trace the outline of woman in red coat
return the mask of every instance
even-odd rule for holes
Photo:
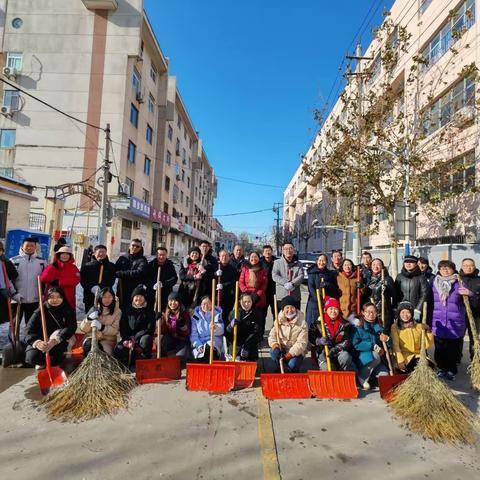
[[[256,294],[258,298],[258,301],[255,307],[263,310],[266,306],[266,292],[268,280],[268,273],[262,266],[260,262],[260,258],[257,252],[251,252],[248,258],[248,262],[245,263],[241,270],[239,285],[240,291],[243,293],[247,292]]]
[[[55,254],[53,263],[47,266],[40,276],[42,283],[46,284],[46,290],[53,286],[58,286],[64,291],[65,299],[74,310],[76,310],[76,299],[75,290],[80,281],[80,273],[75,263],[71,249],[65,245],[59,249]]]

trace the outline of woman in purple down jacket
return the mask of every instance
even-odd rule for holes
[[[469,295],[471,303],[475,300],[471,291],[464,287],[460,286],[453,261],[443,260],[438,263],[438,273],[432,283],[433,297],[434,301],[432,325],[435,347],[435,360],[439,368],[438,377],[453,381],[457,372],[457,360],[460,356],[466,327],[466,312],[462,295]]]

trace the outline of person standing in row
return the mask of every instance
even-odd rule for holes
[[[235,300],[235,287],[237,279],[237,269],[231,264],[229,253],[225,250],[220,250],[219,257],[218,269],[215,273],[217,284],[217,296],[220,295],[220,306],[222,310],[222,317],[225,327],[229,321],[229,316],[234,306]]]
[[[116,277],[120,280],[117,289],[117,293],[122,311],[130,306],[132,293],[137,285],[145,283],[147,278],[148,266],[145,256],[141,240],[137,238],[132,240],[129,246],[129,251],[125,254],[119,257],[116,263]]]
[[[283,298],[289,296],[295,299],[297,309],[300,309],[301,297],[300,287],[304,278],[303,267],[300,261],[298,261],[293,245],[290,243],[285,243],[282,248],[282,257],[276,260],[275,260],[272,271],[272,278],[276,285],[277,302],[281,303]]]
[[[333,271],[337,274],[338,274],[342,266],[343,262],[343,255],[341,251],[339,250],[333,250],[332,253],[332,260],[331,258],[332,264],[332,271]]]
[[[205,273],[205,269],[201,264],[201,253],[199,248],[197,246],[190,248],[189,253],[183,260],[179,270],[180,284],[179,291],[182,304],[187,308],[195,307],[196,298],[200,299],[208,291],[202,281]]]
[[[19,274],[14,282],[16,293],[14,298],[17,302],[17,308],[21,308],[20,318],[24,317],[27,324],[34,311],[38,308],[39,304],[37,281],[37,277],[42,274],[48,263],[37,254],[38,239],[35,237],[28,237],[23,240],[19,255],[11,258],[11,261]]]
[[[271,314],[274,316],[274,305],[275,287],[275,283],[272,277],[272,273],[274,262],[277,258],[273,254],[273,248],[269,245],[263,245],[263,254],[261,258],[261,262],[263,267],[267,272],[268,277],[268,281],[266,293],[266,306],[264,310],[264,317],[266,318],[268,311],[268,307],[270,307]]]
[[[161,306],[160,307],[160,311],[164,311],[167,306],[168,298],[178,280],[178,277],[173,262],[167,258],[168,251],[165,247],[159,246],[156,250],[156,257],[148,263],[147,277],[148,299],[151,305],[154,305],[156,295],[158,270],[160,269]]]
[[[0,324],[9,321],[8,304],[9,298],[16,294],[13,284],[14,280],[17,278],[18,274],[12,262],[6,258],[3,243],[0,241]]]
[[[365,285],[360,281],[358,281],[353,262],[348,259],[344,259],[341,268],[337,277],[337,282],[340,293],[340,297],[339,299],[341,307],[342,316],[347,319],[353,312],[353,314],[357,313],[357,306],[358,298],[357,300],[358,290],[362,296],[365,291]]]
[[[206,285],[210,285],[215,275],[215,273],[218,269],[218,260],[213,254],[213,250],[210,242],[204,239],[199,246],[201,254],[202,261],[202,265],[205,270],[205,273],[203,277],[203,280]]]
[[[83,266],[80,270],[80,282],[83,288],[83,300],[85,307],[85,312],[88,313],[94,304],[96,292],[107,287],[111,289],[115,283],[116,277],[116,271],[115,266],[108,258],[106,246],[102,245],[95,246],[92,259]]]
[[[244,253],[242,246],[238,244],[234,246],[232,255],[230,257],[232,265],[233,265],[237,272],[237,280],[240,276],[241,270],[245,262]]]

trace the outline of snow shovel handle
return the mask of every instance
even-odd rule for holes
[[[99,288],[101,284],[103,279],[103,275],[104,265],[102,265],[104,264],[100,265],[99,275],[98,282]]]
[[[236,281],[235,288],[235,298],[234,315],[234,319],[238,321],[239,305],[239,283],[240,282]],[[235,362],[236,357],[237,339],[237,326],[235,323],[233,330],[233,338],[232,353],[233,361]]]
[[[214,344],[214,335],[215,327],[214,323],[215,309],[215,305],[214,298],[215,300],[216,282],[214,278],[212,281],[212,299],[211,303],[212,303],[211,317],[210,330],[210,345],[209,360],[209,364],[212,365],[213,364]]]
[[[157,277],[156,282],[157,288],[155,291],[155,295],[154,310],[157,317],[159,312],[161,314],[161,289],[160,284],[161,270],[160,265],[157,270]],[[161,315],[157,320],[157,359],[160,359],[161,355]]]
[[[42,284],[39,276],[37,276],[37,285],[39,297],[39,306],[41,318],[42,330],[44,341],[46,344],[48,341],[48,335],[46,325],[46,321],[44,307],[42,299]],[[46,367],[49,378],[51,383],[53,383],[51,372],[51,367],[50,356],[48,352],[45,352]]]
[[[462,295],[468,319],[472,333],[474,344],[474,345],[478,345],[479,340],[478,337],[478,332],[476,326],[468,296],[466,295]],[[464,283],[459,277],[459,281],[460,287],[464,287]]]
[[[382,268],[381,277],[381,325],[384,329],[385,323],[385,309],[384,286],[384,271]],[[384,349],[387,361],[390,376],[394,375],[393,374],[393,368],[389,351],[386,342],[382,341],[382,345]]]
[[[358,288],[356,289],[357,297],[357,303],[356,310],[357,315],[360,315],[361,309],[361,296],[360,289]],[[360,268],[361,267],[357,266],[357,283],[361,282],[360,281]]]
[[[320,295],[320,289],[316,289],[317,304],[318,306],[320,321],[321,329],[321,333],[323,337],[326,337],[326,330],[324,318],[322,305]],[[331,372],[331,362],[329,354],[329,349],[327,345],[325,345],[324,348],[324,352],[326,360],[328,373],[329,372]],[[321,280],[323,283],[323,278]]]
[[[217,290],[217,306],[220,307],[221,299],[221,290]],[[218,284],[221,284],[221,275],[223,274],[220,273],[219,277],[218,275]],[[222,272],[221,266],[219,263],[218,269],[219,267],[219,271]]]
[[[277,297],[278,296],[274,295],[274,310],[275,316],[274,323],[276,335],[276,338],[277,342],[281,350],[280,336],[279,329],[278,308],[277,301]],[[279,361],[281,373],[284,374],[283,357],[282,358],[281,356]]]

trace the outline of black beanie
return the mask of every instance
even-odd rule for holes
[[[297,307],[297,301],[291,296],[285,296],[281,301],[280,306],[281,310],[285,309],[283,308],[289,305],[292,306]]]
[[[168,301],[172,300],[176,300],[180,302],[180,296],[178,292],[176,292],[172,291],[168,296]]]
[[[410,311],[411,315],[413,316],[414,311],[414,307],[411,303],[407,301],[402,301],[404,302],[400,302],[397,308],[397,315],[399,318],[400,313],[402,310],[406,310]]]
[[[145,285],[141,284],[140,284],[136,286],[131,295],[132,300],[136,295],[141,295],[146,298],[147,292]]]
[[[199,247],[195,246],[189,249],[189,255],[193,252],[195,251],[196,252],[200,255],[201,255],[201,251],[200,251]]]
[[[65,296],[64,291],[61,287],[56,286],[52,286],[54,287],[49,288],[47,292],[47,299],[51,294],[55,293],[59,294],[64,300]]]

